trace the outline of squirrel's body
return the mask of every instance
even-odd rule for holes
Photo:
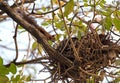
[[[40,27],[34,19],[30,16],[29,16],[23,11],[18,10],[17,12],[19,13],[22,18],[32,25],[36,27],[36,29],[38,29],[47,39],[48,40],[54,41],[54,37],[52,36],[41,27]]]

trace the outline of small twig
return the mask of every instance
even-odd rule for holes
[[[30,13],[34,13],[35,7],[35,2],[32,9],[32,12]]]
[[[0,47],[8,50],[15,51],[16,49],[8,47],[4,45],[0,45]],[[27,51],[27,49],[17,49],[20,51]]]
[[[116,68],[116,69],[120,69],[120,67],[109,65],[109,67]]]
[[[60,72],[61,74],[61,69],[59,61],[57,64],[58,66],[57,71],[58,69],[58,77],[62,76],[61,75]]]
[[[65,26],[66,32],[67,33],[69,38],[70,38],[70,41],[72,45],[74,53],[75,59],[79,61],[81,60],[81,56],[80,58],[77,52],[73,42],[71,38],[69,29],[68,28],[65,20],[63,10],[62,12],[62,7],[60,3],[60,0],[58,0],[59,5],[61,14],[62,14],[63,21]]]
[[[54,26],[54,15],[55,17],[54,11],[53,11],[51,15],[52,15],[52,27],[56,35],[58,36],[58,35]],[[53,10],[54,10],[53,5],[53,0],[51,0],[52,11]]]
[[[26,59],[29,55],[30,51],[30,47],[31,43],[30,34],[28,32],[28,45],[27,49],[29,50],[27,50]]]
[[[39,13],[32,13],[38,15],[43,15],[48,14],[60,9],[60,7],[59,7],[55,9],[47,12],[41,13],[37,14]],[[62,5],[63,8],[66,4],[63,4],[65,5]]]
[[[12,62],[16,65],[24,65],[28,64],[41,63],[45,63],[40,60],[44,60],[50,58],[48,57],[41,57],[39,58],[38,58],[26,61],[22,62],[24,61],[20,62]],[[11,63],[10,63],[4,66],[9,67]]]
[[[63,52],[67,45],[68,45],[69,40],[68,38],[63,48],[60,52],[60,53],[64,53]]]
[[[107,76],[105,76],[106,79],[108,83],[109,83],[109,80]]]
[[[84,16],[88,16],[86,15],[85,14],[85,13],[83,9],[84,6],[80,6],[82,13]]]
[[[94,3],[93,11],[93,17],[91,22],[93,22],[96,15],[95,12],[96,14],[96,6],[95,2],[97,1],[94,0],[94,1],[93,5]]]
[[[70,33],[72,32],[71,29],[72,24],[75,17],[77,16],[78,12],[76,12],[72,18],[72,19],[70,23],[70,31],[69,29]]]
[[[13,37],[15,44],[16,52],[16,56],[14,60],[13,61],[13,62],[17,62],[16,61],[18,57],[18,51],[17,38],[17,31],[18,23],[15,29],[15,33]]]
[[[114,31],[110,30],[110,32],[111,32],[115,35],[119,37],[120,37],[120,35],[116,34]]]
[[[65,73],[63,74],[67,74],[68,71],[74,68],[74,66],[69,67],[71,68],[66,69]]]
[[[86,21],[78,16],[76,16],[77,18],[87,25],[89,25],[89,21]]]
[[[7,18],[9,16],[5,15],[0,15],[0,20],[3,19]]]
[[[80,67],[79,68],[80,70],[86,74],[91,76],[100,77],[100,74],[99,76],[95,74],[91,73],[90,73],[86,71]]]

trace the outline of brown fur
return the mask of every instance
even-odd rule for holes
[[[28,16],[25,12],[21,10],[17,10],[17,11],[23,19],[27,21],[29,23],[37,28],[47,39],[48,40],[54,41],[54,37],[52,36],[47,32],[40,26],[37,24],[37,23],[32,17]]]

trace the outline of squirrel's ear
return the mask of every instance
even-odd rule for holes
[[[22,9],[15,9],[16,12],[23,18],[23,17],[25,14],[24,10]]]
[[[20,14],[23,14],[25,12],[21,9],[15,8],[15,11]]]
[[[55,35],[52,35],[52,37],[55,37]]]
[[[53,43],[55,40],[55,35],[50,36],[52,37],[51,40]]]

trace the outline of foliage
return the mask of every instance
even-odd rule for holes
[[[10,82],[14,83],[18,83],[16,82],[21,83],[25,83],[25,81],[29,81],[30,80],[30,76],[22,76],[24,75],[20,76],[20,74],[19,76],[20,72],[17,76],[16,72],[17,74],[17,68],[15,64],[13,63],[11,63],[9,67],[5,67],[5,65],[3,65],[3,60],[0,56],[0,73],[1,71],[0,75],[0,79],[1,83],[6,83],[4,82],[12,83]],[[9,79],[8,76],[11,72],[12,74],[12,75]]]
[[[100,61],[104,59],[103,63],[104,62],[107,61],[107,66],[103,65],[99,67],[101,67],[101,69],[95,69],[100,71],[91,72],[84,68],[84,67],[83,63],[82,66],[84,70],[80,70],[79,74],[86,76],[85,80],[86,80],[86,83],[93,83],[100,81],[107,80],[108,83],[109,81],[110,80],[105,78],[111,77],[112,78],[112,82],[116,83],[120,81],[119,76],[120,72],[119,74],[120,58],[119,60],[120,48],[119,44],[120,36],[120,9],[119,11],[120,5],[120,1],[113,1],[108,3],[108,1],[104,0],[44,0],[20,0],[22,1],[17,0],[11,1],[13,0],[0,0],[0,4],[4,2],[5,3],[12,8],[15,12],[19,16],[24,20],[28,22],[31,26],[34,26],[36,31],[40,32],[37,36],[41,33],[46,37],[42,39],[46,39],[49,44],[49,46],[56,50],[62,54],[64,54],[66,50],[70,50],[64,47],[68,44],[63,42],[64,41],[65,41],[69,43],[69,39],[71,41],[69,46],[68,47],[72,45],[73,46],[69,49],[73,49],[68,55],[72,53],[74,55],[81,54],[78,51],[80,47],[75,47],[75,44],[76,45],[72,39],[74,37],[78,38],[78,40],[83,40],[85,41],[80,41],[79,44],[80,46],[80,42],[84,42],[83,43],[82,45],[86,45],[80,49],[84,49],[84,53],[88,56],[87,53],[89,54],[93,55],[91,54],[99,53],[95,55],[101,55],[101,51],[105,48],[105,49],[109,47],[108,52],[104,51],[105,56],[101,59],[101,60],[95,62],[97,64],[93,67],[97,68],[99,63],[100,66],[102,63]],[[8,53],[6,49],[10,50],[10,51],[14,50],[14,57],[12,57],[12,62],[8,57],[8,64],[3,64],[3,61],[7,62],[7,60],[0,58],[0,73],[1,71],[0,76],[1,83],[9,82],[12,83],[16,83],[16,82],[20,83],[24,83],[31,80],[32,81],[48,82],[51,77],[51,83],[53,79],[56,79],[52,82],[57,82],[62,79],[62,83],[63,82],[67,83],[67,81],[71,83],[74,81],[73,77],[71,76],[69,71],[72,71],[76,65],[75,64],[80,62],[79,61],[79,59],[77,63],[76,60],[77,59],[71,60],[71,58],[66,56],[63,57],[67,57],[70,61],[74,61],[73,62],[74,65],[71,67],[67,67],[66,65],[62,64],[58,61],[49,55],[49,47],[45,49],[45,43],[43,44],[44,41],[40,40],[38,42],[38,40],[35,36],[31,32],[32,32],[30,29],[28,30],[20,24],[18,24],[23,22],[16,21],[16,16],[14,17],[15,19],[9,15],[6,15],[7,11],[2,11],[2,7],[0,6],[0,23],[1,21],[0,27],[2,27],[2,23],[6,22],[8,23],[9,22],[8,18],[12,18],[13,20],[9,20],[17,22],[12,24],[14,28],[12,28],[7,25],[3,25],[9,27],[11,31],[11,32],[15,31],[13,37],[14,41],[12,47],[15,46],[14,49],[11,48],[5,44],[4,40],[5,39],[0,36],[0,48],[4,48],[5,52]],[[42,81],[40,77],[37,81],[37,77],[35,75],[35,73],[32,77],[31,71],[30,70],[29,76],[24,75],[25,71],[22,70],[27,68],[40,73],[39,76],[41,76],[41,73],[44,73],[48,72],[48,76],[50,74],[52,75],[50,77],[46,76]],[[93,62],[92,61],[89,56],[88,58],[84,56],[86,60],[83,61],[86,62],[85,66],[90,67]],[[111,48],[115,50],[118,56],[113,57],[112,56],[106,56],[108,55],[106,53],[110,52]],[[21,42],[26,45],[25,46],[25,50],[22,46],[22,49],[18,48],[21,46]],[[92,52],[88,49],[86,53],[86,48],[90,47],[95,50],[91,53]],[[105,44],[102,41],[108,39],[109,39],[109,43]],[[25,66],[28,64],[34,64],[33,70],[32,67]],[[103,39],[99,37],[101,34],[105,36]],[[55,40],[53,41],[49,38],[54,37]],[[97,80],[100,75],[101,77],[102,75],[101,80]],[[104,44],[102,47],[99,47],[99,44]],[[106,59],[106,57],[110,58],[112,57],[112,58],[112,60]],[[35,66],[39,64],[41,67],[39,68]],[[10,38],[6,41],[11,42]],[[79,83],[77,79],[77,81],[75,80],[75,83]],[[17,70],[21,67],[20,72]],[[4,32],[8,37],[8,33]],[[0,51],[0,55],[2,55],[2,51]],[[101,57],[97,56],[97,60]],[[64,67],[64,71],[60,69]],[[115,71],[107,71],[111,69]],[[42,30],[41,30],[36,27],[42,28]],[[18,39],[20,38],[21,35],[23,39]],[[100,49],[100,52],[97,52],[98,49]],[[71,78],[71,79],[66,78],[67,76]],[[96,59],[96,57],[95,56],[93,61]],[[1,28],[1,32],[4,28]],[[62,46],[61,48],[57,48],[61,46],[60,45]],[[108,45],[112,43],[113,45]],[[19,58],[23,58],[21,59],[19,61]],[[61,40],[63,43],[61,44]],[[76,48],[78,48],[77,50],[76,52]],[[22,51],[24,51],[23,55]],[[12,76],[8,76],[12,74]],[[35,76],[36,78],[32,78]],[[27,35],[23,35],[26,34],[27,32]],[[65,40],[68,39],[68,41]],[[87,62],[90,61],[92,62]],[[66,76],[64,77],[65,74]]]

